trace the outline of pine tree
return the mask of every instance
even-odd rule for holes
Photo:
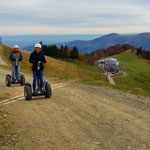
[[[137,49],[137,53],[138,57],[140,55],[142,55],[143,48],[141,47]]]
[[[40,41],[41,47],[43,45],[42,41]]]
[[[67,59],[69,58],[68,50],[68,47],[66,45],[64,49],[64,53],[65,57],[64,55],[65,59]]]
[[[59,54],[59,57],[62,59],[64,59],[64,46],[62,44],[61,46]]]
[[[71,53],[70,54],[70,58],[74,59],[78,59],[79,53],[77,48],[75,47],[73,47],[73,49]]]

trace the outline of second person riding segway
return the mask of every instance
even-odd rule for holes
[[[22,54],[19,49],[19,46],[17,45],[15,45],[13,50],[10,55],[10,57],[9,57],[12,64],[12,75],[8,74],[6,76],[6,86],[10,87],[12,83],[13,84],[19,84],[23,86],[25,83],[25,78],[23,74],[21,73],[20,72],[20,64],[22,60],[23,59]]]

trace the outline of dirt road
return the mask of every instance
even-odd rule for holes
[[[0,65],[8,66],[8,65],[1,57],[1,55],[0,56]],[[0,44],[0,54],[2,53],[1,46]]]
[[[129,150],[150,150],[150,98],[146,98],[125,93],[119,92],[119,91],[104,87],[98,87],[74,83],[70,83],[67,85],[53,90],[53,97],[50,99],[36,98],[31,101],[20,100],[10,104],[2,106],[0,108],[7,113],[7,117],[12,119],[15,132],[13,138],[17,137],[17,142],[13,144],[7,143],[5,145],[1,145],[0,149],[5,150]],[[0,89],[1,95],[6,91],[5,87],[1,80]],[[12,87],[11,90],[15,93],[20,88],[16,87]],[[1,72],[0,79],[4,77]],[[10,93],[10,92],[7,88],[7,92]],[[22,90],[24,89],[20,89],[19,94]]]
[[[0,65],[8,66],[7,63],[5,63],[1,57],[0,55]]]

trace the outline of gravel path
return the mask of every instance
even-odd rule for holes
[[[6,64],[5,61],[3,61],[3,60],[0,55],[0,65],[8,66],[7,62]]]
[[[0,46],[0,65],[8,66],[8,65],[1,57],[1,44]]]
[[[70,85],[53,90],[53,95],[51,99],[35,98],[31,102],[23,100],[4,106],[3,109],[8,112],[8,116],[14,120],[14,124],[16,131],[16,135],[18,140],[14,145],[6,144],[6,146],[1,146],[1,150],[22,150],[20,149],[29,150],[129,150],[127,149],[136,150],[150,150],[150,98],[147,98],[117,91],[106,87],[99,87],[73,83],[68,84]],[[14,92],[16,88],[12,87],[12,91]],[[2,77],[0,73],[0,78]]]

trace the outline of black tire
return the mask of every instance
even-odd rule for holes
[[[21,75],[21,84],[20,82],[21,86],[23,86],[25,85],[25,79],[24,75]]]
[[[32,89],[29,85],[25,85],[24,90],[24,96],[26,100],[31,100],[32,98]]]
[[[6,81],[6,86],[9,87],[11,86],[11,76],[6,75],[8,76],[6,76],[6,80],[5,83]]]
[[[45,98],[50,98],[52,95],[52,91],[51,87],[49,83],[46,83],[45,86]]]

